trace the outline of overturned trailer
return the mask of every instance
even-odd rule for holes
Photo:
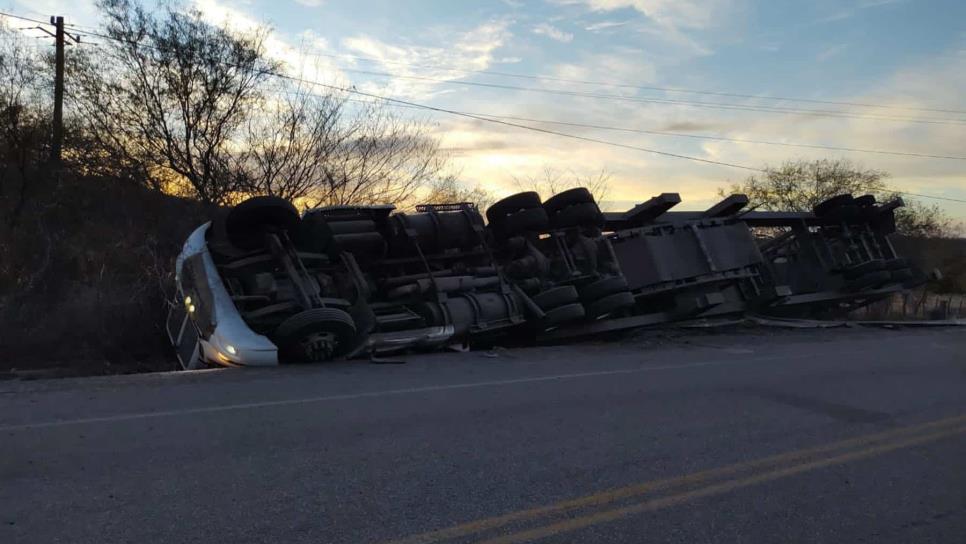
[[[704,211],[672,211],[681,198],[672,193],[660,195],[626,212],[607,214],[607,224],[616,240],[626,239],[628,232],[644,232],[646,237],[633,249],[620,261],[626,276],[637,267],[642,269],[637,275],[652,286],[663,284],[654,277],[664,270],[674,270],[660,278],[677,280],[669,286],[677,293],[701,293],[695,304],[674,304],[676,312],[695,306],[699,315],[748,312],[797,317],[819,317],[845,313],[926,281],[926,275],[908,260],[898,256],[888,237],[895,232],[894,210],[904,205],[900,198],[880,205],[871,194],[856,198],[841,194],[819,204],[810,212],[774,212],[747,210],[748,200],[745,195],[732,195]],[[660,238],[672,234],[673,241]]]
[[[920,285],[927,280],[926,274],[912,262],[898,255],[888,236],[896,231],[894,211],[903,205],[901,198],[880,205],[871,194],[855,198],[850,195],[839,195],[819,204],[812,213],[780,212],[751,212],[743,215],[743,221],[752,229],[765,229],[770,233],[759,244],[767,265],[770,282],[788,286],[790,295],[767,307],[767,312],[775,315],[801,317],[820,317],[832,314],[843,314],[887,297],[896,292]]]
[[[517,193],[494,204],[483,214],[471,203],[416,206],[415,212],[399,212],[392,205],[323,207],[299,214],[289,202],[269,196],[247,200],[193,232],[176,264],[178,294],[169,311],[168,333],[186,369],[210,363],[225,365],[274,365],[283,362],[317,361],[505,339],[552,340],[693,318],[750,312],[800,315],[859,306],[921,280],[923,275],[897,256],[887,237],[894,229],[893,211],[902,201],[880,205],[866,197],[841,196],[809,213],[746,212],[747,198],[735,194],[703,212],[674,212],[680,196],[665,193],[622,213],[602,213],[589,191],[577,187],[543,201],[536,192]],[[754,234],[764,227],[775,235],[765,239]]]

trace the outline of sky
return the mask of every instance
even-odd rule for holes
[[[792,159],[844,158],[890,173],[889,185],[897,190],[966,200],[966,160],[916,157],[714,140],[710,137],[966,157],[966,3],[959,0],[536,0],[424,0],[189,0],[213,21],[245,30],[264,24],[274,29],[267,51],[305,78],[444,109],[524,119],[511,122],[632,147],[756,168]],[[482,186],[498,196],[515,192],[514,179],[538,175],[546,169],[588,176],[605,170],[612,177],[607,208],[621,208],[663,192],[681,192],[684,208],[702,209],[716,202],[716,189],[745,179],[748,170],[543,133],[441,113],[400,108],[400,113],[429,120],[465,184]],[[92,0],[3,0],[7,11],[29,16],[65,15],[69,23],[96,25],[99,21]],[[966,203],[921,199],[925,203],[939,203],[953,217],[966,221]],[[794,98],[821,102],[777,100],[768,97]],[[618,131],[571,124],[630,129]]]

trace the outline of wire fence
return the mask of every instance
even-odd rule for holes
[[[966,294],[958,293],[933,293],[922,289],[895,294],[889,298],[869,305],[854,312],[851,318],[865,320],[942,320],[966,318]]]

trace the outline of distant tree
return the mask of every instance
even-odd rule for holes
[[[886,172],[864,168],[846,159],[788,160],[777,167],[764,167],[765,173],[749,176],[745,181],[718,190],[719,197],[739,193],[749,196],[750,205],[766,210],[810,211],[817,204],[836,195],[848,193],[856,195],[873,194],[881,201],[892,200],[902,195],[888,189],[885,180],[890,176]],[[905,206],[896,210],[897,231],[908,236],[939,237],[951,235],[957,228],[952,219],[938,206],[928,206],[904,197]]]
[[[580,174],[572,170],[562,171],[550,166],[545,166],[540,174],[521,177],[513,177],[514,183],[520,191],[536,191],[545,199],[565,190],[578,187],[585,187],[591,192],[598,203],[604,201],[609,192],[612,175],[603,169],[594,174]]]
[[[894,193],[884,196],[882,200],[891,200],[902,196],[905,206],[896,210],[896,227],[898,232],[908,236],[928,238],[943,238],[959,236],[963,233],[963,225],[954,220],[937,204],[928,205],[897,193]]]
[[[103,41],[84,78],[77,82],[75,96],[92,135],[104,154],[120,154],[129,165],[137,165],[153,187],[160,188],[169,183],[187,182],[191,193],[206,204],[226,203],[242,184],[237,175],[235,148],[241,136],[245,121],[262,98],[261,84],[278,66],[264,57],[265,30],[241,35],[208,23],[199,10],[183,10],[169,3],[159,12],[150,12],[138,3],[127,0],[100,0],[98,5],[107,22],[105,31],[112,39]]]

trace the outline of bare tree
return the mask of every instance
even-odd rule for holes
[[[245,192],[278,196],[291,200],[302,198],[317,192],[328,177],[328,167],[357,130],[355,120],[346,121],[344,114],[345,98],[334,94],[314,94],[298,84],[278,101],[267,100],[263,102],[248,122],[247,140],[239,161],[248,185]]]
[[[481,211],[485,209],[496,200],[490,192],[478,186],[468,186],[459,181],[455,175],[448,175],[430,183],[428,187],[428,192],[420,199],[421,203],[434,204],[457,203],[466,202],[475,204]]]
[[[891,200],[901,195],[888,189],[885,180],[890,176],[887,172],[864,168],[846,159],[823,159],[814,161],[800,160],[786,161],[777,168],[765,167],[763,174],[750,176],[742,183],[733,184],[726,189],[718,188],[719,197],[738,192],[747,195],[751,205],[767,210],[810,211],[817,204],[836,195],[848,193],[857,195],[872,194],[882,201]],[[897,228],[900,233],[913,236],[939,237],[948,235],[956,230],[953,221],[937,206],[927,206],[905,198],[907,206],[896,211]]]
[[[118,153],[130,164],[137,165],[155,188],[185,182],[195,196],[207,204],[227,202],[244,183],[238,176],[236,147],[245,121],[252,109],[263,98],[260,85],[278,67],[263,56],[265,30],[242,35],[211,25],[198,10],[181,10],[169,3],[158,15],[129,0],[100,0],[99,6],[107,22],[105,31],[113,39],[104,41],[102,54],[93,62],[86,79],[80,80],[76,95],[83,114],[90,122],[90,130],[105,153]]]
[[[344,132],[324,168],[323,176],[307,194],[315,205],[389,203],[405,206],[412,203],[421,188],[441,175],[447,164],[447,157],[441,153],[438,140],[431,135],[430,126],[418,120],[404,119],[380,105],[366,104],[352,112],[350,120],[340,127]]]
[[[0,22],[0,206],[0,213],[5,216],[7,226],[12,227],[17,225],[25,207],[32,185],[31,181],[38,176],[38,170],[48,155],[50,142],[49,135],[50,126],[48,121],[50,101],[46,99],[41,87],[47,82],[41,77],[49,59],[24,44],[17,32]]]
[[[608,194],[610,189],[611,174],[603,169],[594,174],[583,175],[571,170],[562,171],[550,166],[544,166],[543,171],[538,175],[522,177],[513,177],[514,183],[520,191],[536,191],[544,198],[548,198],[553,195],[568,189],[579,187],[587,188],[598,203],[603,202]]]

